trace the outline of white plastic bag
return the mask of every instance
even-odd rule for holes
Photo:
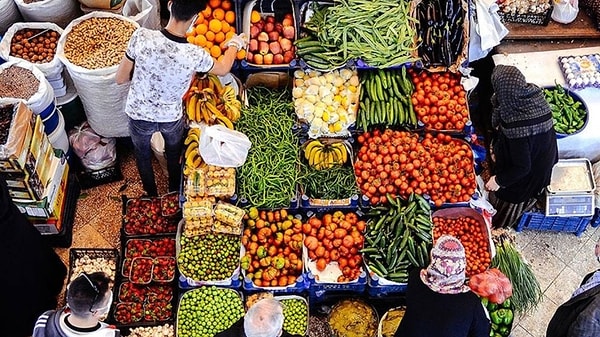
[[[233,130],[221,125],[215,125],[211,126],[203,126],[199,146],[199,152],[202,158],[207,164],[223,167],[238,167],[243,165],[246,159],[249,150],[251,146],[251,142],[246,135],[240,132]]]
[[[20,67],[30,70],[39,82],[39,87],[35,94],[29,98],[26,102],[28,106],[36,115],[41,113],[48,108],[51,104],[55,103],[55,97],[54,92],[50,84],[37,66],[24,60],[15,58],[14,61],[9,61],[1,65],[0,66],[0,73],[6,69],[14,65]]]
[[[135,21],[142,27],[154,30],[160,29],[160,21],[158,0],[127,0],[123,6],[122,10],[122,14],[127,17]]]
[[[81,14],[77,0],[50,0],[27,2],[23,0],[14,0],[19,9],[20,12],[26,21],[43,22],[50,22],[55,23],[61,27],[66,27],[70,22]]]
[[[0,36],[3,36],[7,29],[15,22],[22,21],[22,17],[18,9],[18,8],[13,0],[0,0]]]
[[[472,21],[470,25],[469,56],[468,58],[470,62],[483,58],[491,51],[493,47],[497,46],[508,33],[508,29],[503,25],[497,12],[499,9],[498,4],[492,0],[475,0],[475,10],[470,17]]]
[[[5,36],[0,42],[0,57],[6,60],[13,61],[24,61],[22,58],[10,56],[11,48],[11,43],[14,35],[19,31],[23,29],[51,29],[61,35],[63,34],[63,29],[54,23],[46,22],[27,22],[23,23],[15,23],[7,30]],[[39,68],[47,79],[51,79],[60,78],[64,67],[59,58],[55,56],[50,62],[38,63],[34,63],[35,66]]]
[[[578,0],[554,0],[553,3],[554,7],[552,12],[551,17],[554,21],[565,24],[571,23],[577,17],[579,9],[578,6]]]
[[[116,148],[116,140],[113,138],[104,138],[98,135],[90,126],[86,121],[69,132],[69,141],[74,152],[81,160],[84,167],[90,170],[99,170],[114,165],[117,157]]]

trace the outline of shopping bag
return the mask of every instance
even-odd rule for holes
[[[470,28],[469,53],[469,63],[487,56],[486,55],[491,51],[493,47],[497,46],[508,33],[508,30],[501,21],[497,12],[499,9],[498,4],[492,0],[475,0],[475,10],[471,9],[472,12],[470,16],[471,21]]]
[[[577,17],[579,9],[578,0],[554,0],[554,7],[552,12],[551,17],[554,21],[565,24],[571,23]]]
[[[223,167],[238,167],[243,165],[246,159],[249,150],[251,146],[251,142],[246,135],[240,132],[233,130],[221,125],[215,125],[202,127],[199,149],[200,155],[206,164]]]

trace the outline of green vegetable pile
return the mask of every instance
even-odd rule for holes
[[[284,319],[283,330],[284,330],[291,334],[305,336],[308,326],[308,309],[306,303],[302,299],[296,298],[291,298],[279,301],[283,304],[283,311]]]
[[[180,253],[177,257],[177,264],[181,273],[185,276],[197,281],[211,281],[224,280],[230,278],[240,262],[240,250],[241,240],[239,236],[215,233],[188,237],[182,234],[180,243],[181,247]]]
[[[276,208],[289,207],[290,201],[296,194],[296,188],[299,160],[299,146],[298,138],[292,133],[294,110],[291,94],[288,89],[271,89],[263,87],[247,88],[248,106],[243,109],[242,116],[236,125],[237,130],[247,135],[252,143],[245,164],[238,169],[237,173],[238,195],[247,199],[252,206],[272,209]]]
[[[554,126],[554,130],[558,133],[563,134],[571,134],[576,132],[582,128],[585,124],[586,116],[587,112],[584,105],[580,101],[576,101],[561,85],[557,84],[554,88],[548,89],[543,89],[543,93],[551,108]]]
[[[180,301],[177,317],[177,328],[176,335],[180,337],[212,337],[228,328],[244,316],[244,309],[241,297],[236,291],[228,289],[218,288],[213,286],[194,289],[184,293]]]
[[[334,200],[348,198],[359,193],[353,168],[346,165],[336,165],[330,168],[318,170],[305,163],[302,163],[299,181],[303,188],[304,194],[313,199],[321,199]]]
[[[523,259],[506,234],[495,239],[496,254],[492,261],[492,267],[498,268],[501,272],[507,276],[513,287],[513,293],[511,300],[515,313],[524,314],[529,312],[536,308],[541,301],[543,294],[540,285],[531,268]]]
[[[512,310],[512,303],[510,299],[505,300],[502,304],[496,304],[491,302],[486,298],[482,298],[482,302],[488,311],[490,315],[490,319],[492,323],[492,327],[490,333],[490,337],[506,337],[510,335],[511,330],[514,318],[514,314]]]

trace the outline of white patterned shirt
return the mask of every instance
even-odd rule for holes
[[[182,98],[189,86],[195,72],[208,72],[213,66],[214,62],[211,56],[202,48],[189,43],[183,38],[175,36],[164,29],[159,31],[139,28],[132,35],[125,54],[134,64],[133,74],[125,108],[125,112],[131,119],[155,122],[172,122],[181,118],[183,113]]]

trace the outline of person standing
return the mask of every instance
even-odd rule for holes
[[[247,43],[244,34],[234,36],[225,44],[228,48],[224,53],[221,61],[214,61],[210,54],[200,47],[188,43],[185,34],[193,24],[197,14],[207,6],[207,0],[169,0],[168,5],[170,17],[166,27],[159,31],[140,28],[134,32],[129,42],[125,55],[118,68],[116,76],[116,83],[121,84],[131,81],[125,109],[129,122],[129,129],[135,152],[136,163],[145,192],[150,196],[157,196],[158,192],[151,163],[152,154],[150,142],[153,133],[160,132],[164,139],[168,173],[169,191],[179,190],[181,170],[179,159],[183,145],[184,127],[182,99],[190,84],[195,73],[212,73],[216,75],[225,75],[231,70],[237,51],[244,48]]]
[[[494,228],[516,226],[523,213],[532,209],[543,192],[545,187],[549,185],[553,166],[558,160],[558,151],[555,131],[554,131],[550,105],[545,99],[541,88],[526,81],[524,76],[515,66],[498,65],[493,70],[491,79],[494,92],[492,99],[493,110],[492,115],[492,126],[498,130],[491,149],[492,158],[495,162],[494,173],[484,186],[490,191],[489,200],[497,211],[492,220]]]
[[[464,247],[458,239],[448,235],[442,235],[435,243],[431,253],[431,261],[426,269],[414,269],[409,275],[406,294],[406,312],[394,336],[399,337],[488,337],[490,333],[491,323],[479,298],[465,283],[465,276],[466,260]]]
[[[585,275],[579,288],[575,290],[570,299],[559,307],[551,319],[547,328],[546,337],[577,337],[600,336],[600,269]],[[595,252],[596,259],[600,262],[600,240],[596,243]]]
[[[101,321],[108,315],[112,302],[112,292],[110,289],[110,279],[102,271],[90,274],[82,273],[68,285],[67,292],[67,308],[59,310],[50,310],[43,313],[38,319],[34,328],[32,337],[75,337],[79,336],[96,337],[120,337],[120,331],[113,326],[107,324]]]

